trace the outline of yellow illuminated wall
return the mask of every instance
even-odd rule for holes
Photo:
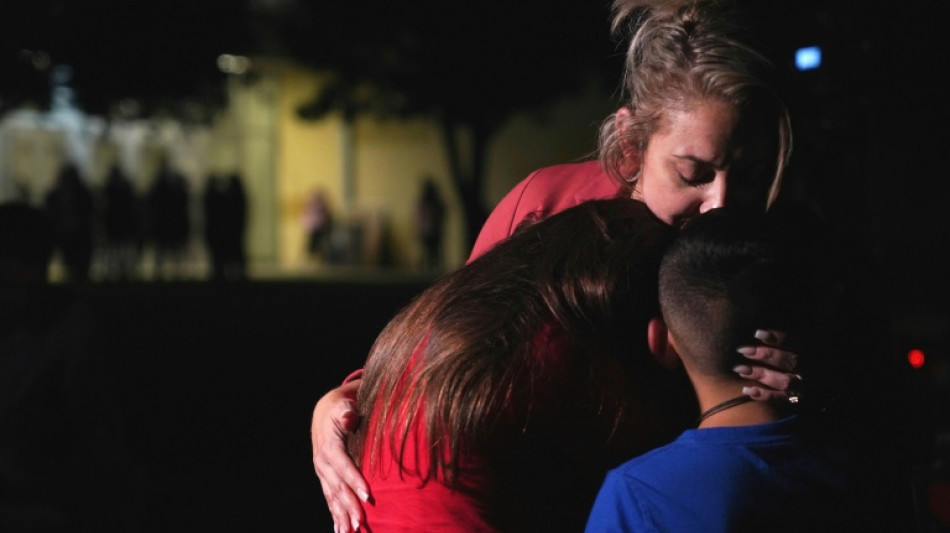
[[[449,210],[446,223],[446,262],[453,266],[463,261],[462,228],[457,199],[449,181],[444,152],[437,129],[431,121],[421,119],[390,121],[360,118],[348,130],[338,114],[314,121],[301,120],[296,110],[314,96],[322,80],[319,74],[286,66],[279,73],[281,92],[279,112],[277,172],[280,212],[280,262],[290,269],[306,267],[307,261],[305,250],[306,235],[301,219],[309,195],[315,190],[322,190],[330,202],[331,210],[337,220],[359,219],[365,223],[367,232],[382,231],[380,238],[387,239],[397,266],[410,269],[416,266],[419,253],[418,245],[413,236],[413,217],[414,205],[423,176],[430,175],[438,181]]]
[[[272,204],[255,208],[261,217],[250,231],[252,258],[286,272],[315,273],[314,266],[306,254],[306,234],[302,219],[307,199],[315,190],[322,190],[337,221],[361,220],[371,241],[375,232],[388,241],[396,268],[411,270],[418,265],[421,250],[414,236],[414,205],[424,177],[431,176],[439,185],[448,208],[444,260],[448,269],[462,264],[469,253],[460,203],[450,179],[441,133],[433,120],[421,119],[381,120],[361,117],[348,127],[336,113],[317,120],[300,119],[297,109],[312,98],[326,78],[319,73],[284,62],[269,63],[256,82],[232,84],[232,119],[241,124],[244,168],[262,168],[272,164],[271,183],[260,177],[255,180],[260,194],[253,199],[259,204],[268,196],[262,189],[271,187]],[[583,159],[594,149],[599,122],[612,110],[607,91],[593,86],[584,94],[555,103],[543,114],[516,114],[489,146],[485,203],[494,206],[507,191],[534,169],[547,165]],[[379,258],[367,253],[367,261],[371,264]],[[260,116],[267,112],[273,113],[271,119]],[[262,146],[269,142],[273,146],[270,151]],[[254,108],[256,112],[234,108]],[[273,222],[269,228],[263,218]]]
[[[296,109],[314,95],[322,79],[318,75],[287,67],[280,71],[280,99],[277,107],[278,125],[275,141],[277,148],[276,171],[278,204],[281,210],[278,214],[280,252],[279,257],[281,264],[290,268],[299,268],[306,263],[305,251],[306,239],[302,218],[307,199],[314,190],[322,190],[330,203],[331,212],[338,213],[343,207],[339,201],[342,191],[341,185],[342,161],[340,155],[339,121],[334,118],[317,121],[303,121],[296,116]]]

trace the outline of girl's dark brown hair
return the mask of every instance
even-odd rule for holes
[[[538,403],[539,378],[550,375],[546,355],[537,353],[537,340],[552,331],[565,339],[569,359],[587,372],[570,378],[589,382],[592,406],[618,419],[623,416],[623,406],[613,405],[599,384],[606,378],[599,362],[607,358],[646,361],[645,323],[658,313],[656,290],[659,257],[675,231],[655,218],[642,203],[628,199],[590,201],[524,228],[476,260],[437,281],[400,312],[379,335],[368,358],[358,400],[364,425],[350,442],[353,455],[359,459],[362,446],[371,446],[368,456],[371,468],[382,446],[390,445],[393,456],[403,462],[406,440],[415,416],[423,416],[429,454],[427,480],[441,476],[450,481],[456,477],[461,452],[483,449],[499,422],[525,424]],[[372,425],[373,442],[364,442],[367,426]]]

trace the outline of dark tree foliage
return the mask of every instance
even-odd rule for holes
[[[329,112],[340,112],[348,121],[361,114],[383,117],[431,116],[440,124],[452,178],[463,205],[471,245],[487,214],[482,195],[488,143],[514,112],[535,110],[557,98],[578,90],[594,78],[611,83],[619,79],[620,63],[609,37],[609,2],[575,2],[554,4],[539,0],[460,2],[422,0],[410,3],[374,2],[354,4],[314,3],[287,23],[286,43],[294,56],[317,68],[332,71],[334,80],[300,110],[301,117],[318,118]]]
[[[140,0],[31,0],[26,2],[4,2],[0,7],[0,65],[6,78],[0,88],[3,110],[29,103],[42,107],[49,105],[51,77],[57,66],[68,66],[71,74],[69,84],[74,88],[78,105],[89,113],[106,114],[114,103],[127,98],[137,99],[145,108],[144,112],[178,106],[189,100],[220,103],[222,75],[215,65],[218,54],[249,52],[253,42],[244,21],[245,10],[241,1],[210,0],[197,2],[178,0],[151,2]]]

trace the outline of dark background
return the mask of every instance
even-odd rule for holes
[[[156,110],[181,111],[189,103],[220,104],[223,76],[215,62],[220,53],[277,55],[336,72],[346,81],[368,80],[409,97],[410,102],[398,109],[383,95],[371,110],[347,100],[353,112],[438,113],[480,117],[498,115],[484,127],[491,128],[517,109],[532,109],[580,88],[585,77],[601,77],[610,87],[618,83],[622,53],[608,37],[608,3],[601,0],[580,0],[555,7],[543,1],[458,3],[423,0],[400,4],[373,0],[357,3],[290,0],[203,1],[40,0],[3,3],[0,10],[0,111],[28,103],[48,104],[51,69],[56,65],[70,65],[78,104],[88,112],[108,115],[120,99],[136,98],[145,113]],[[763,48],[779,68],[784,95],[793,110],[796,146],[787,193],[802,191],[831,219],[872,247],[895,281],[890,289],[900,313],[941,313],[950,291],[945,275],[950,234],[945,200],[950,192],[944,161],[950,105],[943,77],[950,60],[946,34],[950,3],[938,0],[911,0],[900,3],[852,0],[746,1],[739,2],[753,21]],[[820,44],[824,53],[824,65],[816,71],[797,72],[792,65],[795,48]],[[38,70],[25,52],[45,51],[50,67]]]
[[[86,298],[101,327],[103,352],[124,425],[132,465],[140,469],[141,522],[144,531],[330,531],[332,526],[310,458],[309,426],[312,409],[321,394],[342,382],[344,377],[361,366],[372,341],[393,314],[424,286],[422,281],[320,283],[287,281],[221,286],[206,284],[139,284],[134,287],[99,287]]]
[[[86,286],[78,292],[95,319],[106,387],[119,409],[128,468],[138,473],[129,500],[150,531],[212,530],[329,531],[331,526],[309,458],[308,416],[317,398],[360,364],[373,338],[391,315],[426,283],[418,280],[248,282],[244,284],[164,283]],[[30,101],[42,106],[49,93],[49,70],[38,69],[21,51],[46,51],[54,64],[70,64],[81,108],[106,115],[121,98],[139,98],[147,109],[176,109],[184,102],[219,103],[222,75],[214,64],[219,53],[276,54],[377,81],[392,73],[413,71],[421,82],[434,79],[425,69],[437,64],[446,90],[470,85],[482,90],[481,113],[540,104],[577,87],[578,72],[615,82],[619,77],[619,53],[608,38],[605,2],[576,0],[568,6],[533,0],[476,2],[308,2],[289,0],[163,2],[40,0],[0,5],[0,109],[6,111]],[[783,74],[783,90],[793,112],[797,143],[788,190],[807,198],[834,223],[869,249],[885,273],[879,298],[891,307],[896,334],[894,357],[900,359],[912,348],[924,349],[928,359],[923,369],[895,377],[894,388],[868,400],[870,408],[895,393],[912,398],[914,463],[929,465],[934,435],[948,428],[947,405],[950,317],[947,310],[950,232],[946,167],[950,92],[942,80],[949,64],[947,1],[799,1],[740,1],[757,22],[761,39]],[[797,46],[822,45],[825,64],[816,72],[796,72],[790,62]],[[394,78],[394,84],[445,106],[444,94],[424,94],[408,80]],[[497,84],[512,89],[492,93]]]

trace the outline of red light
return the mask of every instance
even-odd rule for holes
[[[924,365],[925,361],[925,356],[923,351],[918,349],[913,349],[908,352],[907,359],[909,364],[915,369],[919,369]]]

